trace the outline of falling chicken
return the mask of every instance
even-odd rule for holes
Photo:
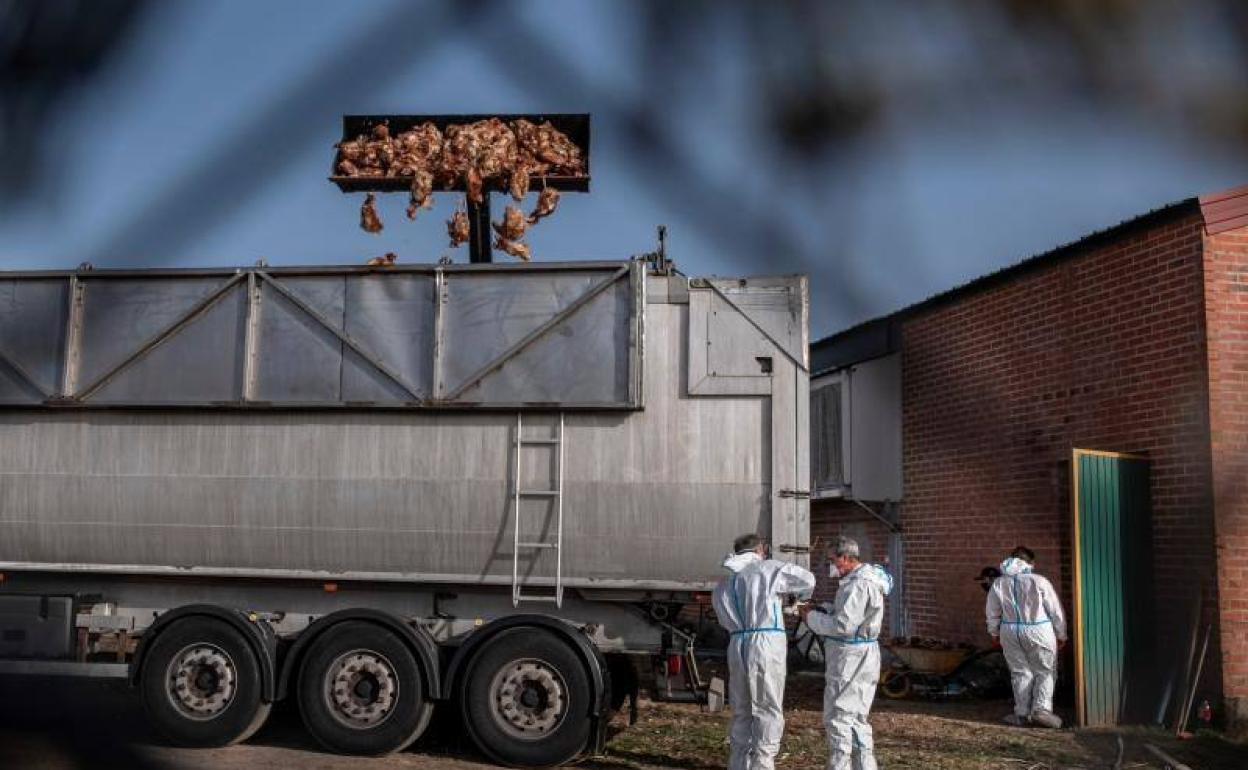
[[[528,170],[524,165],[519,164],[512,169],[508,184],[510,193],[517,202],[521,202],[528,192],[530,184],[530,175]]]
[[[552,187],[548,187],[543,189],[539,195],[538,201],[528,219],[530,225],[535,224],[541,219],[551,215],[556,209],[560,196],[558,190]]]
[[[500,236],[494,241],[494,247],[503,251],[526,262],[530,261],[531,257],[531,253],[528,245],[521,242],[508,240]]]
[[[466,212],[462,210],[456,210],[452,216],[447,222],[447,229],[450,240],[450,245],[453,249],[466,242],[470,239],[470,223]]]
[[[366,264],[369,266],[379,266],[388,267],[393,266],[398,256],[392,252],[387,252],[386,254],[369,259]]]
[[[415,171],[410,189],[410,203],[406,210],[407,217],[411,220],[415,220],[419,208],[432,208],[433,173],[422,168]]]
[[[383,228],[383,224],[377,212],[375,205],[375,197],[372,193],[368,193],[361,207],[360,214],[360,225],[362,229],[369,233],[375,234],[381,232]]]
[[[528,223],[522,211],[517,207],[508,204],[505,210],[503,222],[492,222],[493,228],[501,240],[516,241],[522,238],[525,231],[528,227]]]

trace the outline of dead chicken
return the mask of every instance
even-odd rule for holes
[[[552,165],[554,173],[573,176],[582,176],[585,172],[580,148],[565,135],[547,121],[537,128],[537,148],[535,154],[538,159]]]
[[[530,225],[535,224],[541,219],[550,215],[556,210],[560,196],[558,190],[552,187],[544,187],[541,192],[534,208],[527,221]]]
[[[522,162],[518,162],[512,169],[509,180],[509,191],[512,196],[517,202],[521,202],[528,192],[530,185],[530,175],[528,170]]]
[[[450,240],[450,247],[455,248],[469,240],[471,231],[469,219],[466,212],[462,210],[456,210],[447,222],[447,229]]]
[[[531,257],[530,249],[528,245],[518,241],[508,240],[500,236],[494,241],[494,247],[503,251],[526,262],[530,261]]]
[[[398,256],[392,252],[387,252],[386,254],[369,259],[366,264],[369,266],[379,266],[388,267],[393,266]]]
[[[406,211],[407,217],[411,220],[415,220],[419,208],[432,208],[433,173],[422,168],[415,171],[410,189],[410,201]]]
[[[493,228],[498,235],[499,239],[507,241],[516,241],[523,237],[524,232],[528,228],[528,223],[522,211],[517,207],[509,205],[505,209],[503,221],[492,223]]]
[[[523,158],[532,175],[544,175],[549,173],[572,176],[584,176],[585,170],[580,148],[564,134],[547,121],[538,126],[527,120],[519,119],[510,124],[516,136],[519,155]]]
[[[507,171],[514,166],[516,157],[516,142],[514,133],[504,122],[496,117],[473,124],[473,128],[478,132],[481,149],[477,165],[483,178],[488,180],[500,177]]]
[[[427,122],[395,136],[396,165],[397,169],[396,174],[400,176],[413,176],[420,170],[432,172],[437,167],[443,146],[443,135],[434,124]]]
[[[361,228],[370,233],[378,233],[382,231],[383,225],[375,206],[375,197],[372,193],[368,193],[360,210],[360,224]]]
[[[360,166],[364,164],[366,153],[366,141],[364,137],[339,142],[336,146],[339,152],[336,168],[338,173],[344,176],[356,176],[360,174]]]

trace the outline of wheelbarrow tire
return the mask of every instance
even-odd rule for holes
[[[911,695],[912,687],[911,678],[908,672],[900,671],[891,671],[885,673],[880,682],[880,690],[883,696],[890,699],[903,699]]]

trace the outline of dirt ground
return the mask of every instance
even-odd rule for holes
[[[0,769],[49,770],[96,768],[219,770],[298,770],[430,768],[469,770],[486,767],[452,719],[439,717],[417,747],[398,755],[376,759],[344,757],[324,753],[303,730],[293,709],[278,708],[264,729],[247,744],[218,750],[185,750],[166,747],[146,728],[138,699],[123,683],[0,677]],[[1009,708],[1008,702],[970,702],[878,701],[872,717],[880,767],[932,770],[1057,770],[1061,768],[1111,769],[1117,754],[1116,735],[1105,732],[1011,728],[998,721]],[[715,770],[726,766],[728,713],[705,714],[696,706],[642,702],[639,723],[629,728],[621,715],[613,726],[617,730],[604,755],[581,762],[588,770],[648,770],[660,768]],[[798,770],[823,767],[827,757],[820,714],[820,680],[795,676],[788,687],[787,730],[777,767]],[[1162,768],[1141,746],[1151,741],[1197,770],[1248,769],[1248,746],[1230,744],[1211,734],[1181,744],[1157,731],[1125,730],[1123,769]]]

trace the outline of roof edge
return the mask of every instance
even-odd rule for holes
[[[1243,215],[1236,215],[1235,219],[1244,218],[1243,224],[1248,224],[1248,186],[1234,189],[1242,192],[1227,191],[1228,198],[1212,200],[1223,193],[1184,199],[1150,211],[1101,230],[1095,231],[1079,239],[1028,257],[1019,262],[986,274],[885,315],[868,319],[813,342],[811,347],[834,344],[876,324],[896,322],[912,315],[935,308],[967,295],[974,294],[1020,276],[1064,262],[1106,245],[1115,239],[1187,216],[1198,213],[1205,217],[1204,212],[1206,197],[1214,204],[1222,200],[1242,201]],[[1206,230],[1211,233],[1207,219],[1205,219]]]
[[[1198,199],[1207,234],[1212,235],[1241,227],[1248,226],[1248,186],[1241,186],[1202,196]]]

